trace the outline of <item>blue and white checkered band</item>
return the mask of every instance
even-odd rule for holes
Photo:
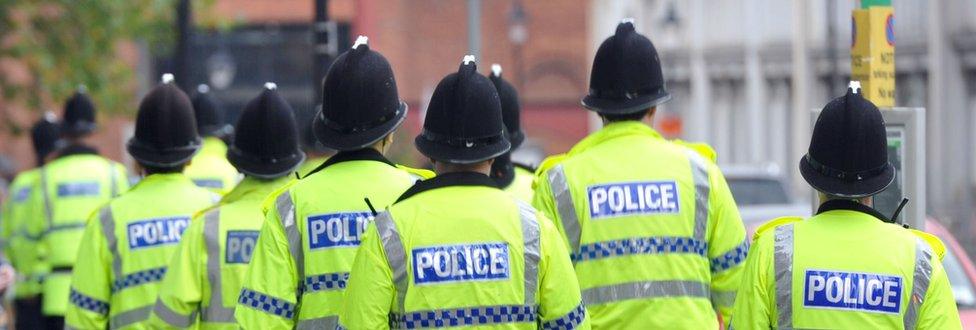
[[[31,189],[31,187],[23,187],[19,189],[13,194],[12,202],[19,203],[26,201],[30,195]]]
[[[510,275],[510,261],[508,244],[500,242],[425,247],[412,249],[412,258],[415,284],[430,284],[448,282],[498,280],[508,279]]]
[[[221,189],[225,186],[221,179],[213,178],[204,178],[202,179],[194,179],[192,180],[195,185],[199,187],[206,188]]]
[[[288,319],[294,318],[295,306],[293,303],[255,291],[245,288],[243,288],[238,300],[239,306],[245,306],[274,315]]]
[[[144,220],[131,223],[127,226],[127,230],[129,245],[130,249],[134,249],[145,248],[178,243],[184,230],[187,228],[190,222],[190,218],[185,216],[177,216]]]
[[[411,329],[434,328],[487,325],[501,325],[507,323],[517,323],[528,322],[535,323],[537,319],[537,307],[525,305],[513,305],[509,306],[489,306],[413,312],[402,314],[389,314],[390,329]]]
[[[344,212],[340,213],[308,216],[307,221],[308,242],[310,250],[323,249],[339,247],[354,247],[360,244],[361,237],[369,223],[374,218],[370,212]]]
[[[229,264],[248,264],[251,259],[253,252],[255,246],[259,235],[259,231],[246,230],[227,231],[225,243],[225,262]]]
[[[675,181],[655,181],[653,182],[627,182],[596,185],[587,188],[587,195],[591,219],[598,219],[634,215],[671,214],[678,214],[680,205],[678,187]]]
[[[804,308],[823,308],[837,310],[861,311],[896,314],[900,312],[902,292],[904,288],[902,277],[896,276],[862,273],[815,270],[807,270],[805,274],[803,304]]]
[[[57,184],[57,197],[72,197],[95,196],[100,196],[100,184],[96,181],[80,181],[76,182],[68,182]]]
[[[127,288],[149,283],[154,283],[160,281],[166,273],[167,267],[162,267],[160,268],[156,268],[140,271],[126,275],[122,278],[113,281],[111,289],[113,293],[120,291]]]
[[[110,307],[108,303],[83,294],[71,287],[69,295],[69,302],[77,307],[102,315],[107,315]]]
[[[567,314],[557,319],[542,322],[542,330],[570,330],[575,329],[584,321],[586,314],[585,306],[581,303],[575,308]]]

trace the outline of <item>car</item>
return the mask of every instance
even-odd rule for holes
[[[811,204],[793,198],[789,192],[785,178],[775,166],[723,166],[722,170],[732,194],[738,207],[741,218],[746,227],[753,228],[772,219],[785,216],[797,216],[806,217],[811,215]]]
[[[961,321],[964,329],[976,329],[976,268],[968,254],[960,245],[949,231],[933,219],[926,219],[926,231],[940,238],[946,246],[946,253],[943,259],[943,265],[949,280],[959,311]]]

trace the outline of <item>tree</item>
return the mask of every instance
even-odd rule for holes
[[[0,88],[4,100],[22,102],[34,111],[40,111],[44,105],[58,104],[72,94],[79,85],[84,85],[103,113],[132,113],[135,107],[134,75],[130,66],[118,58],[120,45],[129,41],[139,41],[155,47],[153,52],[167,52],[173,36],[172,22],[176,0],[32,0],[28,1],[0,1],[0,59],[10,59],[26,68],[31,78],[29,83],[13,82],[0,76]]]

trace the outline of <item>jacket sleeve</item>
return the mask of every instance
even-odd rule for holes
[[[714,164],[708,162],[709,174],[709,200],[707,242],[711,274],[711,299],[714,308],[719,311],[726,326],[730,318],[732,309],[745,260],[749,250],[749,244],[743,224],[736,205],[724,176]]]
[[[298,316],[297,302],[299,278],[294,260],[290,253],[288,240],[278,215],[277,205],[271,204],[266,213],[266,220],[262,228],[245,277],[234,315],[239,324],[246,329],[279,329],[292,328]]]
[[[552,224],[540,214],[539,218],[540,239],[539,290],[538,301],[540,308],[539,312],[543,329],[590,329],[590,322],[586,315],[586,311],[582,301],[580,290],[576,273],[560,234]]]
[[[79,247],[77,260],[73,269],[69,301],[66,311],[65,324],[70,327],[81,329],[103,329],[107,327],[109,310],[110,306],[112,273],[111,266],[113,257],[103,233],[99,218],[110,206],[106,205],[103,210],[97,212],[89,219]]]
[[[206,273],[205,247],[203,230],[204,226],[204,219],[198,216],[191,223],[184,233],[176,251],[167,267],[167,271],[158,289],[158,297],[149,321],[151,326],[155,328],[188,328],[198,320],[201,300],[203,300],[203,290]]]
[[[773,273],[771,256],[772,248],[773,234],[769,233],[758,237],[755,242],[750,248],[750,252],[742,269],[740,286],[739,286],[731,316],[731,320],[727,321],[732,329],[770,329],[773,325],[772,321],[775,311]]]
[[[340,323],[343,327],[354,330],[361,329],[389,329],[389,314],[393,308],[396,294],[386,255],[382,245],[382,241],[378,236],[378,231],[374,225],[369,225],[362,239],[360,247],[356,254],[345,293],[345,297],[355,297],[355,299],[345,299],[345,304],[340,313]]]
[[[961,322],[952,288],[948,280],[943,264],[939,260],[937,256],[932,256],[932,270],[929,286],[919,312],[916,325],[916,329],[962,329]]]

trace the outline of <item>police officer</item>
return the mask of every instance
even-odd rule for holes
[[[517,91],[512,85],[501,77],[502,69],[499,64],[493,64],[489,78],[498,92],[501,105],[503,119],[511,146],[511,150],[495,159],[491,169],[491,176],[499,185],[505,191],[527,203],[531,203],[533,194],[532,186],[535,169],[530,166],[514,162],[511,158],[512,152],[524,142],[526,134],[521,130],[520,115],[521,109]]]
[[[804,221],[800,218],[784,218],[775,220],[758,229],[742,277],[742,285],[735,303],[732,324],[737,329],[841,328],[854,329],[960,329],[961,325],[953,293],[940,260],[946,249],[938,238],[922,232],[903,228],[872,208],[872,198],[894,182],[895,171],[888,161],[886,131],[882,116],[877,107],[862,97],[856,85],[843,96],[833,100],[825,106],[815,125],[808,152],[799,162],[800,173],[809,185],[819,192],[820,205],[816,215]]]
[[[211,95],[209,86],[201,83],[191,99],[194,111],[198,133],[203,137],[201,149],[186,168],[184,174],[192,180],[195,184],[220,194],[224,194],[230,191],[238,181],[239,175],[237,171],[228,161],[226,157],[227,151],[227,146],[221,138],[227,133],[229,125],[224,124],[224,110],[218,100]]]
[[[61,148],[55,153],[54,158],[40,170],[38,182],[39,188],[33,192],[30,207],[37,214],[31,219],[40,219],[29,224],[30,235],[40,237],[40,244],[38,248],[50,269],[42,284],[43,298],[43,312],[47,328],[63,329],[65,310],[68,304],[72,268],[74,267],[87,217],[100,206],[128,188],[126,170],[121,164],[100,156],[98,150],[88,142],[96,127],[96,108],[82,87],[65,104],[61,130]]]
[[[152,322],[161,327],[174,327],[185,328],[197,325],[205,329],[238,328],[234,316],[234,309],[244,276],[264,220],[261,204],[266,196],[289,181],[292,173],[306,157],[298,146],[298,136],[292,108],[276,91],[275,83],[267,83],[263,92],[246,105],[238,121],[236,134],[227,157],[246,177],[223,198],[219,206],[197,215],[183,236],[178,249],[161,284]]]
[[[0,226],[2,233],[4,252],[17,272],[14,296],[15,329],[43,329],[43,319],[41,311],[41,279],[47,270],[38,254],[38,237],[28,235],[28,225],[37,219],[31,216],[28,200],[39,179],[40,172],[39,168],[44,165],[46,157],[55,150],[55,145],[59,138],[59,126],[53,114],[47,113],[44,118],[35,123],[31,130],[31,135],[37,168],[21,172],[13,181],[9,188],[10,193],[0,206],[2,207]]]
[[[92,214],[85,229],[71,285],[70,301],[66,321],[68,328],[94,329],[144,328],[156,299],[157,285],[166,271],[166,266],[193,214],[215,203],[217,195],[197,186],[182,174],[183,169],[200,147],[200,138],[197,134],[191,101],[173,82],[173,75],[165,74],[162,84],[152,89],[140,103],[135,125],[135,136],[128,141],[127,150],[139,165],[145,177],[129,191],[108,203]]]
[[[566,154],[548,158],[541,167],[533,204],[555,221],[573,257],[585,304],[596,328],[629,329],[664,328],[717,328],[717,310],[726,322],[733,303],[741,266],[748,249],[743,225],[724,177],[716,166],[692,150],[665,140],[650,125],[657,106],[669,100],[656,50],[648,39],[635,31],[632,21],[626,20],[617,26],[615,34],[603,42],[595,56],[591,76],[589,93],[582,101],[583,106],[599,114],[605,126],[581,141]]]
[[[466,56],[457,73],[448,75],[438,85],[433,93],[422,133],[415,139],[417,149],[432,160],[438,176],[414,185],[369,227],[352,269],[345,307],[341,316],[342,325],[350,329],[482,327],[535,329],[540,323],[543,328],[589,328],[570,260],[557,232],[550,222],[529,205],[498,189],[497,183],[488,176],[492,160],[511,149],[502,119],[499,98],[490,80],[477,73],[474,56]]]
[[[323,107],[314,120],[315,135],[324,145],[340,151],[307,176],[285,188],[273,198],[242,288],[235,314],[237,321],[245,328],[263,329],[296,327],[301,328],[331,329],[335,327],[348,274],[363,231],[371,219],[370,204],[377,208],[387,207],[416,180],[415,176],[391,163],[384,155],[393,141],[393,132],[402,124],[407,112],[406,104],[399,99],[392,69],[381,54],[370,49],[366,37],[360,37],[350,50],[336,58],[324,80],[323,89]]]

